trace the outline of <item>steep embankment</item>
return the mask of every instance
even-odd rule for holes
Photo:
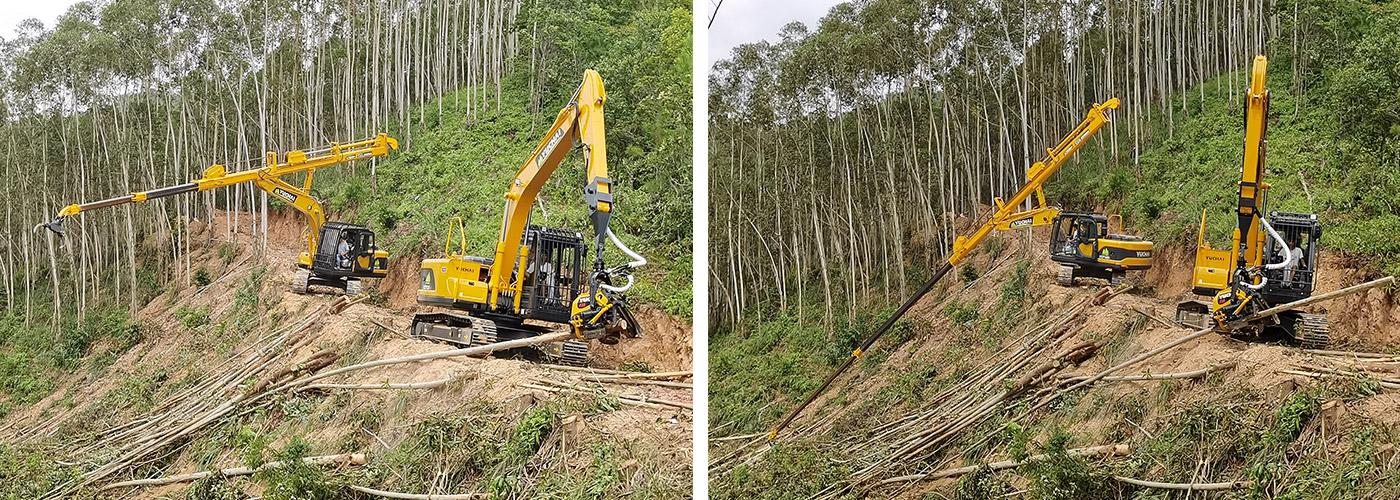
[[[1254,480],[1260,494],[1315,498],[1379,498],[1397,494],[1395,444],[1400,438],[1400,397],[1385,380],[1398,377],[1391,363],[1309,353],[1280,345],[1248,343],[1212,334],[1150,358],[1116,375],[1189,374],[1172,380],[1104,381],[1063,393],[1081,375],[1093,375],[1192,332],[1171,322],[1177,301],[1189,297],[1192,251],[1163,247],[1152,271],[1130,277],[1134,289],[1096,306],[1090,300],[1107,284],[1092,279],[1070,289],[1053,285],[1056,265],[1048,259],[1044,230],[1033,234],[997,236],[921,302],[843,378],[814,403],[776,448],[752,445],[750,438],[712,442],[712,493],[720,498],[787,498],[852,493],[879,498],[992,498],[1023,489],[1040,498],[1128,497],[1153,492],[1110,479],[1114,475],[1178,483]],[[722,336],[713,355],[712,424],[722,437],[761,432],[810,390],[842,358],[820,350],[799,358],[800,339],[815,340],[810,327],[788,324],[781,340],[766,340],[779,317],[756,329]],[[1391,295],[1375,290],[1314,307],[1330,317],[1337,349],[1392,353],[1400,346],[1400,327]],[[1044,451],[1051,459],[1002,472],[929,480],[916,476],[967,465],[1019,458]],[[1321,293],[1374,278],[1331,251],[1322,257]],[[727,377],[744,377],[728,362],[735,351],[754,352],[764,346],[773,354],[749,354],[754,370],[772,378],[752,389],[726,384]],[[1126,457],[1084,459],[1064,454],[1064,449],[1117,444],[1129,446]],[[1363,367],[1367,374],[1332,377],[1300,376],[1286,371],[1318,373]],[[855,336],[839,329],[825,339],[838,345]],[[1073,349],[1086,346],[1091,355],[1082,360]],[[867,329],[884,315],[870,317]]]
[[[286,497],[339,498],[354,494],[343,484],[422,494],[491,491],[513,498],[569,494],[669,498],[689,492],[691,416],[689,410],[645,401],[690,402],[690,389],[676,386],[595,384],[578,378],[588,373],[558,370],[513,355],[499,358],[451,358],[370,368],[321,381],[369,386],[452,379],[443,386],[425,389],[322,389],[264,395],[201,427],[94,485],[132,478],[146,478],[262,463],[284,457],[366,452],[370,462],[363,467],[297,468],[231,479],[216,478],[149,488],[126,488],[102,492],[117,498],[157,498],[186,495],[192,498]],[[113,357],[103,364],[88,360],[55,381],[53,392],[35,403],[15,408],[0,424],[0,464],[7,477],[35,477],[36,481],[0,486],[0,497],[33,498],[114,459],[124,443],[103,440],[168,412],[208,375],[218,373],[244,353],[280,341],[276,334],[309,317],[316,318],[274,351],[273,362],[226,392],[202,391],[192,396],[216,401],[231,394],[259,395],[259,383],[286,368],[293,378],[368,361],[450,350],[454,347],[407,337],[414,288],[395,277],[371,287],[369,300],[335,311],[333,295],[299,295],[286,291],[300,241],[301,220],[294,213],[273,213],[265,257],[251,234],[239,234],[230,242],[226,217],[193,224],[195,247],[190,261],[202,283],[172,287],[134,315],[145,336],[128,349],[96,347],[91,351]],[[639,316],[649,335],[644,339],[596,350],[592,367],[600,370],[687,371],[691,366],[690,326],[654,307],[642,306]],[[398,255],[391,271],[416,276],[417,256]],[[314,368],[314,359],[329,356],[336,360],[325,368]],[[558,391],[559,383],[585,387],[582,392]],[[80,497],[94,495],[89,487],[67,491]]]

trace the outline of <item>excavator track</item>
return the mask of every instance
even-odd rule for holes
[[[1073,276],[1074,267],[1069,265],[1062,265],[1059,268],[1056,279],[1057,284],[1064,287],[1070,287],[1074,286],[1074,274]]]
[[[589,345],[587,341],[574,339],[569,341],[559,342],[539,346],[539,350],[547,357],[562,364],[582,367],[587,365]]]
[[[410,332],[415,336],[466,347],[484,346],[507,340],[527,338],[550,332],[549,328],[535,325],[502,323],[482,318],[451,313],[423,313],[415,316]],[[586,366],[588,358],[588,342],[576,339],[563,342],[556,342],[533,346],[540,354],[551,361],[574,366]]]
[[[298,294],[307,294],[309,287],[310,271],[306,269],[297,269],[293,277],[290,287],[291,291]]]
[[[1311,314],[1301,314],[1295,325],[1294,339],[1303,349],[1322,349],[1328,345],[1330,338],[1330,327],[1326,316]]]

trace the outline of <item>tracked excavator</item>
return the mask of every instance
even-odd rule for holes
[[[1091,212],[1063,211],[1057,207],[1047,206],[1042,187],[1037,186],[1034,191],[1035,197],[1034,208],[1009,215],[994,227],[999,231],[1019,229],[1051,225],[1049,252],[1052,260],[1060,264],[1056,279],[1058,285],[1067,287],[1075,285],[1078,278],[1100,278],[1115,286],[1124,282],[1127,271],[1142,271],[1151,268],[1154,243],[1137,236],[1111,232],[1110,223],[1117,219],[1120,230],[1123,226],[1120,215],[1107,216]],[[1037,168],[1045,168],[1038,162],[1028,172],[1028,179],[1034,179]],[[1004,203],[999,197],[993,199],[998,210],[1004,209]]]
[[[603,108],[606,98],[602,77],[588,69],[571,100],[559,113],[552,127],[519,169],[505,195],[505,211],[492,257],[467,256],[464,223],[460,217],[450,220],[444,258],[422,260],[417,303],[456,311],[415,314],[411,329],[413,335],[465,346],[475,346],[542,335],[554,329],[550,324],[567,324],[577,338],[538,347],[549,358],[573,365],[584,365],[588,358],[588,340],[595,339],[607,344],[641,336],[641,328],[631,313],[625,293],[635,284],[632,270],[647,264],[645,259],[627,247],[610,228],[613,207],[612,182],[608,177]],[[589,251],[583,235],[577,231],[530,224],[531,210],[538,193],[572,149],[583,149],[586,173],[585,196],[593,228],[594,259],[589,273],[582,267]],[[603,251],[608,240],[632,260],[608,268]]]
[[[1329,326],[1325,316],[1292,311],[1248,321],[1256,313],[1271,307],[1309,298],[1314,290],[1321,228],[1316,214],[1268,211],[1266,201],[1271,185],[1264,181],[1269,92],[1265,84],[1267,61],[1262,54],[1253,61],[1251,84],[1248,89],[1243,163],[1236,207],[1236,227],[1233,231],[1230,248],[1213,248],[1206,239],[1206,214],[1203,210],[1193,274],[1193,294],[1212,298],[1208,301],[1188,300],[1178,304],[1177,321],[1200,328],[1214,327],[1218,332],[1244,338],[1265,340],[1280,339],[1308,348],[1323,348],[1329,341]]]
[[[199,179],[186,183],[94,202],[69,205],[63,208],[54,220],[38,225],[63,236],[63,224],[69,218],[94,210],[153,200],[186,193],[199,192],[249,182],[289,204],[307,216],[306,250],[300,253],[291,287],[294,292],[307,294],[310,285],[322,285],[338,289],[351,296],[362,291],[361,278],[381,278],[387,275],[389,254],[375,245],[375,233],[366,227],[340,222],[328,222],[321,204],[310,192],[315,171],[319,168],[386,155],[399,147],[397,141],[382,133],[369,139],[343,144],[333,143],[326,147],[307,151],[292,151],[280,156],[274,152],[266,152],[263,167],[229,173],[224,165],[216,164],[206,169]],[[303,184],[299,187],[282,180],[283,175],[305,172]]]
[[[1120,105],[1119,100],[1114,98],[1090,108],[1085,119],[1068,135],[1053,148],[1048,150],[1046,157],[1032,165],[1028,171],[1028,182],[1006,202],[996,199],[996,211],[972,235],[956,237],[951,253],[930,279],[864,340],[836,370],[801,403],[788,412],[766,435],[770,443],[795,418],[821,394],[901,318],[911,308],[960,262],[965,258],[993,231],[1014,229],[1054,223],[1058,216],[1065,215],[1059,221],[1075,220],[1073,213],[1063,214],[1054,208],[1045,207],[1042,186],[1085,142],[1110,121],[1110,113]],[[1041,208],[1018,212],[1013,210],[1035,194]]]

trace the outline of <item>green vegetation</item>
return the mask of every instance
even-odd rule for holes
[[[1298,27],[1330,39],[1318,53],[1304,54],[1308,70],[1296,75],[1288,40],[1278,40],[1269,52],[1268,85],[1271,95],[1266,180],[1273,185],[1268,196],[1269,210],[1317,213],[1323,225],[1322,243],[1389,274],[1400,273],[1400,214],[1394,201],[1400,190],[1400,123],[1396,98],[1400,93],[1400,52],[1400,7],[1348,0],[1295,2],[1313,11],[1299,21]],[[1081,154],[1077,163],[1065,166],[1046,189],[1048,196],[1074,206],[1121,205],[1123,217],[1156,242],[1194,247],[1203,209],[1207,214],[1207,239],[1217,246],[1228,243],[1237,188],[1233,180],[1241,165],[1243,133],[1242,90],[1235,94],[1215,92],[1230,76],[1222,75],[1203,82],[1174,97],[1171,105],[1179,109],[1170,125],[1159,108],[1151,125],[1153,138],[1135,163],[1130,156],[1103,164],[1097,154]],[[1236,83],[1249,77],[1247,67],[1233,72]],[[1131,150],[1131,140],[1120,138],[1120,151]]]
[[[76,318],[67,318],[57,336],[47,325],[25,324],[24,318],[13,314],[0,317],[0,389],[4,390],[0,398],[0,413],[7,414],[16,405],[22,406],[35,403],[52,392],[62,375],[75,372],[84,357],[95,353],[100,355],[124,352],[141,340],[143,333],[139,325],[131,321],[123,309],[103,308],[89,313],[88,321],[79,324]]]

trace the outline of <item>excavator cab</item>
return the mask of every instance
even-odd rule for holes
[[[1110,217],[1095,213],[1062,211],[1052,222],[1050,249],[1051,260],[1061,264],[1056,282],[1062,286],[1073,286],[1076,278],[1085,277],[1105,279],[1115,286],[1123,281],[1126,271],[1148,269],[1151,265],[1153,243],[1137,236],[1109,233]]]
[[[1290,302],[1310,297],[1314,290],[1318,248],[1316,244],[1322,232],[1316,214],[1291,213],[1287,212],[1271,212],[1269,216],[1270,225],[1279,233],[1290,248],[1282,248],[1270,237],[1265,245],[1265,253],[1268,263],[1284,262],[1290,252],[1298,257],[1293,265],[1282,269],[1264,270],[1262,275],[1267,281],[1261,291],[1261,295],[1267,302],[1277,304]]]
[[[302,254],[292,286],[294,292],[305,293],[310,285],[321,285],[344,289],[346,294],[353,295],[361,292],[363,288],[358,278],[381,278],[388,273],[388,253],[377,248],[373,231],[363,226],[339,222],[328,222],[323,226],[314,255]]]
[[[571,313],[571,304],[574,298],[585,292],[586,276],[583,272],[582,264],[587,251],[581,232],[531,225],[525,231],[523,245],[528,253],[521,298],[521,313],[524,317],[559,323],[568,323]]]

